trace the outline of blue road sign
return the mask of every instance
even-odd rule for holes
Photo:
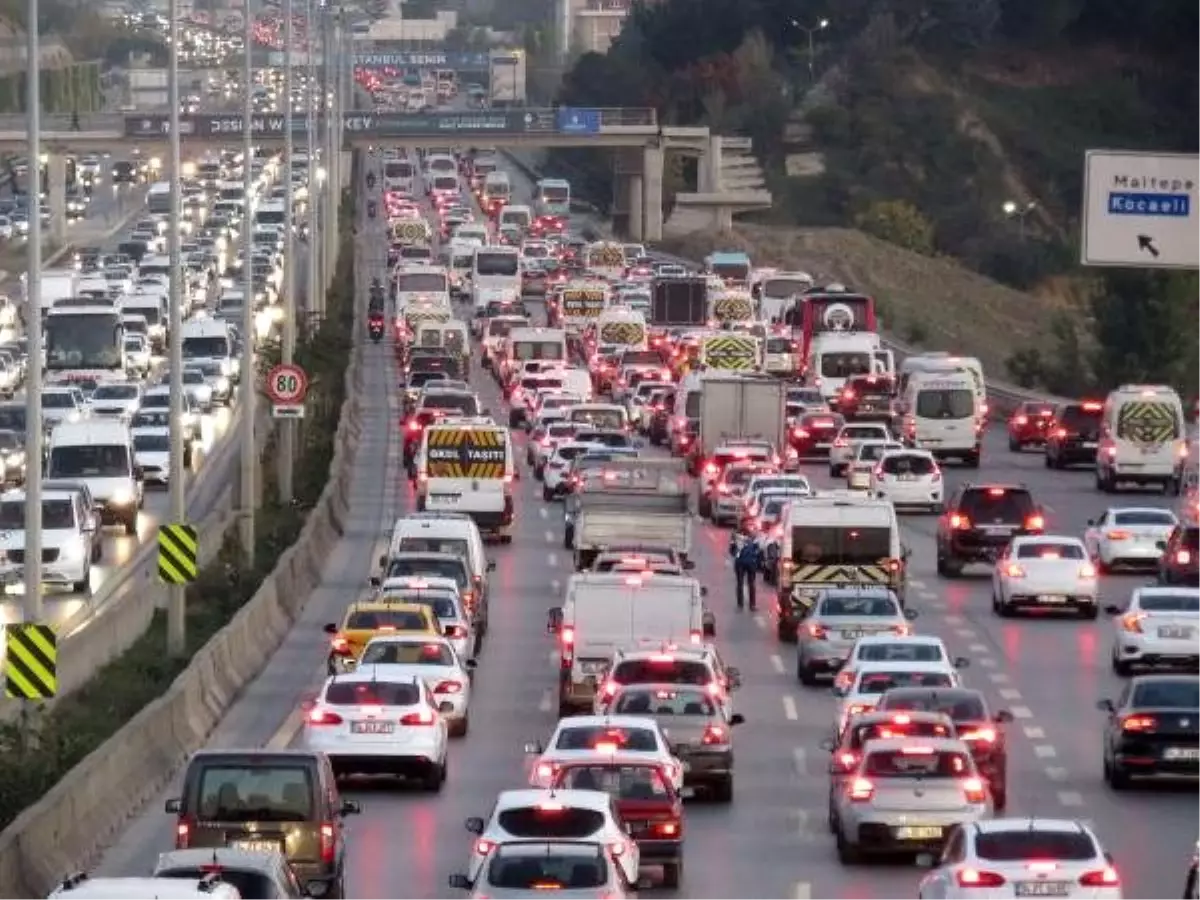
[[[445,68],[460,71],[486,71],[488,64],[489,55],[485,52],[424,51],[374,51],[356,51],[354,61],[356,66],[371,68],[391,67],[396,68]]]
[[[1126,192],[1109,192],[1108,197],[1108,214],[1114,215],[1158,216],[1187,218],[1190,214],[1190,198],[1189,194]]]
[[[569,134],[595,134],[600,131],[601,123],[600,111],[596,109],[566,108],[560,108],[557,115],[557,129],[560,133]]]

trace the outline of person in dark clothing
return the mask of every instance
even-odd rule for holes
[[[757,609],[756,597],[756,587],[757,577],[762,561],[762,552],[760,546],[751,534],[740,524],[730,538],[729,552],[733,561],[737,609],[743,609],[747,599],[751,612]]]

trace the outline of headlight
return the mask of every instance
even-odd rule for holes
[[[121,490],[113,494],[109,501],[109,505],[121,507],[131,505],[135,500],[133,493],[127,490]]]
[[[272,306],[270,309],[271,320],[277,323],[282,322],[285,317],[285,310],[280,306]]]
[[[229,391],[231,387],[228,378],[221,376],[216,381],[216,390],[221,393]]]

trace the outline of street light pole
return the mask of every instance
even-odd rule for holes
[[[27,64],[32,76],[27,78],[27,108],[28,134],[26,195],[28,206],[28,224],[26,296],[25,314],[29,361],[26,384],[26,484],[23,618],[26,623],[41,623],[43,616],[42,579],[42,510],[41,497],[43,438],[42,384],[43,367],[42,304],[40,293],[40,271],[42,262],[40,100],[39,58],[40,50],[38,36],[39,0],[27,0]]]
[[[284,315],[281,348],[281,360],[284,365],[293,363],[296,338],[295,271],[297,264],[294,224],[294,195],[291,164],[293,155],[293,69],[294,63],[293,0],[285,0],[284,9],[285,72],[284,77],[285,112],[284,116],[285,142],[283,163],[286,182],[284,220],[286,224],[284,274]],[[280,443],[279,493],[282,503],[290,503],[293,498],[293,475],[295,447],[295,421],[286,419],[281,422]]]
[[[802,25],[797,20],[792,20],[792,25],[806,32],[807,40],[807,66],[810,78],[810,84],[815,84],[815,34],[827,28],[829,24],[829,19],[820,19],[816,25],[810,27]]]
[[[168,76],[170,213],[168,223],[169,267],[169,406],[170,410],[168,463],[170,524],[185,524],[185,440],[182,424],[183,408],[182,353],[181,186],[181,151],[178,52],[179,41],[178,0],[169,0],[169,61]],[[177,657],[182,656],[186,648],[186,589],[184,584],[170,584],[168,591],[167,624],[168,654]]]
[[[1018,234],[1020,242],[1024,242],[1026,238],[1026,217],[1036,209],[1037,205],[1035,201],[1030,201],[1023,204],[1019,204],[1013,201],[1006,201],[1002,207],[1004,214],[1009,218],[1016,218],[1018,221]]]
[[[316,136],[318,118],[316,109],[317,93],[315,42],[318,12],[315,0],[308,0],[306,36],[307,40],[308,68],[307,88],[305,94],[308,120],[307,135],[307,218],[308,224],[307,247],[307,264],[308,273],[306,281],[305,314],[309,323],[315,310],[320,272],[320,257],[321,249],[318,220],[320,201],[316,175],[318,170]]]
[[[243,161],[244,203],[241,226],[243,299],[242,351],[239,399],[242,409],[240,502],[241,510],[241,538],[245,560],[249,569],[254,567],[256,498],[255,494],[256,456],[254,429],[257,382],[254,351],[256,336],[256,320],[251,259],[253,245],[250,215],[253,205],[252,89],[253,75],[252,63],[253,21],[251,6],[248,1],[245,6],[244,60]]]

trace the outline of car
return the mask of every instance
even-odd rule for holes
[[[643,684],[621,686],[608,705],[615,715],[647,716],[653,718],[670,740],[671,751],[681,761],[683,769],[683,796],[693,796],[697,788],[705,791],[713,801],[724,803],[732,802],[734,782],[733,728],[745,722],[741,714],[726,715],[722,708],[702,686],[674,684]]]
[[[1113,790],[1127,789],[1135,777],[1169,776],[1196,779],[1200,771],[1200,679],[1193,676],[1158,674],[1142,674],[1130,680],[1117,700],[1101,699],[1096,706],[1108,715],[1103,738],[1103,766],[1105,780]]]
[[[20,485],[25,483],[26,475],[25,436],[19,432],[8,430],[0,430],[0,469],[5,485]]]
[[[78,491],[43,487],[41,493],[42,518],[41,537],[43,562],[41,577],[43,585],[65,587],[76,593],[90,594],[92,565],[99,553],[100,542],[98,517],[92,509],[86,508]],[[24,577],[24,556],[26,544],[25,514],[26,495],[23,489],[13,489],[0,496],[0,592],[6,585],[18,582]]]
[[[871,471],[867,490],[870,496],[888,500],[899,512],[903,509],[919,509],[933,513],[941,511],[944,497],[945,483],[941,469],[931,451],[913,448],[906,448],[884,452]]]
[[[201,413],[208,413],[212,411],[214,404],[214,390],[202,370],[192,367],[186,367],[183,371],[181,376],[184,389],[190,395]]]
[[[936,540],[936,567],[938,575],[944,577],[959,577],[967,564],[993,564],[1015,536],[1042,534],[1045,528],[1045,519],[1028,488],[1022,485],[965,483],[958,486],[946,504],[938,521]]]
[[[993,809],[986,782],[979,775],[966,745],[957,739],[897,737],[870,741],[864,749],[863,756],[835,800],[837,855],[843,865],[857,863],[864,855],[941,851],[947,834],[955,826],[966,826],[990,818]]]
[[[828,412],[815,410],[800,413],[792,422],[787,433],[788,450],[787,455],[797,461],[816,458],[827,458],[830,454],[835,438],[845,422],[840,415]]]
[[[476,665],[475,660],[462,658],[455,649],[450,639],[413,636],[384,635],[372,638],[364,648],[357,666],[358,672],[370,667],[370,671],[378,677],[413,676],[421,678],[432,693],[439,712],[446,721],[450,737],[462,737],[468,733],[473,676]]]
[[[954,723],[958,738],[968,745],[981,775],[989,782],[994,808],[1000,810],[1007,806],[1007,738],[1004,727],[1013,721],[1013,715],[1008,710],[1002,709],[992,713],[983,692],[966,688],[899,687],[887,690],[878,701],[877,711],[900,712],[908,713],[918,711],[938,712],[947,715]]]
[[[1178,523],[1176,516],[1169,510],[1150,507],[1122,507],[1107,509],[1095,519],[1089,519],[1084,539],[1089,556],[1102,574],[1117,568],[1156,567],[1163,554],[1162,546]]]
[[[144,392],[140,406],[131,424],[135,426],[139,424],[139,418],[145,415],[161,415],[169,421],[170,409],[170,389],[166,386],[155,386]],[[181,419],[185,444],[190,444],[201,439],[202,435],[201,428],[200,411],[191,393],[183,391],[183,413]],[[148,420],[144,424],[152,424]]]
[[[774,586],[778,581],[778,565],[783,532],[783,523],[790,503],[812,495],[808,492],[776,491],[763,491],[748,505],[743,515],[742,526],[758,544],[761,552],[760,567],[765,583]]]
[[[138,382],[129,382],[114,382],[97,385],[88,402],[92,416],[111,416],[129,420],[141,405],[142,387]]]
[[[911,621],[917,617],[916,610],[906,610],[893,592],[885,586],[873,587],[834,587],[821,590],[803,617],[797,630],[797,678],[803,685],[815,685],[819,675],[834,675],[847,659],[856,642],[862,637],[881,633],[904,636],[912,633]]]
[[[123,900],[157,900],[168,897],[174,900],[239,900],[243,896],[234,885],[223,880],[217,872],[207,873],[202,877],[191,879],[167,877],[107,877],[91,878],[85,871],[65,878],[50,893],[47,897],[64,900],[109,900],[114,897]]]
[[[571,440],[579,429],[578,423],[557,419],[536,425],[526,443],[526,463],[533,468],[535,478],[539,480],[542,478],[544,466],[558,443]]]
[[[153,873],[155,878],[185,878],[200,879],[211,874],[236,888],[240,897],[302,898],[309,896],[291,869],[281,849],[244,850],[222,847],[184,849],[165,852],[160,854]]]
[[[668,740],[655,720],[649,717],[606,715],[583,716],[561,718],[547,742],[527,742],[523,749],[529,760],[529,782],[533,787],[544,788],[551,784],[559,765],[583,757],[592,758],[599,750],[619,760],[648,761],[663,765],[677,790],[683,787],[683,765],[671,752]]]
[[[163,427],[138,427],[131,430],[134,452],[135,464],[141,468],[144,482],[147,486],[151,485],[168,486],[170,474],[170,429]]]
[[[563,897],[590,900],[597,898],[620,900],[637,896],[612,850],[602,842],[571,840],[517,841],[499,844],[490,849],[485,864],[480,866],[480,874],[473,880],[463,872],[449,876],[449,887],[470,892],[473,898],[523,898],[535,894],[540,897]]]
[[[858,443],[867,440],[894,444],[895,439],[886,424],[866,422],[844,423],[836,434],[830,449],[829,458],[829,474],[831,478],[839,478],[843,477],[855,458]]]
[[[1194,520],[1177,525],[1161,547],[1162,553],[1158,566],[1157,579],[1160,584],[1169,585],[1185,585],[1200,586],[1200,529]]]
[[[831,754],[829,765],[830,782],[828,800],[827,820],[832,834],[837,832],[837,798],[857,769],[867,743],[875,740],[898,737],[923,738],[956,738],[957,732],[953,722],[943,713],[926,711],[904,712],[880,711],[876,710],[858,715],[852,724],[844,731],[839,740],[828,738],[822,741],[820,747]]]
[[[1114,618],[1114,636],[1111,654],[1111,664],[1115,675],[1126,676],[1131,675],[1136,667],[1170,664],[1194,668],[1200,664],[1200,645],[1196,642],[1200,628],[1200,589],[1185,587],[1168,587],[1152,585],[1135,588],[1127,606],[1108,605],[1105,611]]]
[[[945,661],[937,662],[931,661],[911,662],[881,661],[869,663],[861,663],[848,687],[842,688],[835,683],[833,691],[838,700],[833,730],[834,735],[840,736],[855,716],[875,709],[886,692],[901,687],[921,687],[946,689],[960,686],[960,678],[952,663]]]
[[[1015,537],[997,561],[993,571],[992,608],[995,614],[1007,617],[1022,609],[1070,611],[1087,620],[1098,616],[1098,586],[1097,567],[1090,560],[1082,540],[1069,536],[1039,535]]]
[[[479,649],[479,639],[474,620],[464,602],[456,582],[449,578],[425,578],[410,577],[388,579],[381,583],[376,599],[385,601],[428,606],[435,616],[444,636],[450,643],[456,654],[463,660],[474,659]]]
[[[978,821],[949,828],[940,862],[927,861],[933,866],[922,878],[917,888],[920,900],[969,900],[973,898],[1006,896],[1085,897],[1097,900],[1121,900],[1121,879],[1107,852],[1090,826],[1077,820],[1015,817]]]
[[[593,445],[576,440],[570,440],[559,443],[548,456],[542,477],[543,484],[542,495],[544,501],[549,502],[559,499],[568,492],[568,480],[571,462],[577,457],[595,448]]]
[[[709,510],[709,520],[715,526],[734,524],[741,520],[746,507],[747,488],[750,482],[755,476],[774,473],[777,469],[770,463],[760,462],[758,463],[737,463],[726,466],[716,480],[710,493]]]
[[[340,625],[327,622],[323,631],[331,636],[330,650],[327,659],[327,674],[332,675],[352,670],[367,643],[379,633],[407,632],[429,637],[442,637],[442,631],[432,610],[424,605],[366,601],[349,604]]]
[[[421,675],[391,670],[392,666],[368,665],[351,673],[329,676],[305,716],[300,741],[305,750],[326,755],[336,775],[387,775],[416,781],[427,791],[440,792],[447,776],[448,752],[448,724],[439,711],[439,703]]]
[[[1054,408],[1044,403],[1033,401],[1026,401],[1019,404],[1007,421],[1008,448],[1012,452],[1022,452],[1029,446],[1041,446],[1045,444],[1047,430],[1054,417]]]
[[[697,513],[702,518],[709,518],[711,514],[711,505],[718,481],[725,468],[730,465],[750,463],[769,463],[773,465],[777,464],[777,457],[773,445],[766,441],[746,440],[722,444],[717,447],[709,459],[698,465],[693,473],[699,475]]]
[[[684,822],[682,798],[661,766],[651,763],[615,762],[605,756],[593,760],[581,759],[562,766],[555,777],[550,790],[583,790],[602,791],[614,799],[621,823],[638,846],[641,866],[661,866],[663,871],[662,886],[669,889],[678,888],[683,868]]]
[[[864,663],[895,661],[900,662],[920,662],[924,661],[941,662],[950,661],[958,670],[969,666],[969,660],[962,657],[951,658],[943,640],[937,636],[916,634],[899,634],[886,631],[860,637],[855,641],[835,678],[835,684],[845,689],[851,684],[858,667]]]
[[[1053,469],[1064,469],[1075,465],[1095,463],[1097,450],[1099,446],[1102,416],[1104,405],[1102,401],[1084,401],[1058,404],[1055,408],[1053,418],[1047,427],[1044,448],[1045,467]]]
[[[561,839],[598,841],[611,849],[628,882],[637,883],[640,864],[640,849],[622,825],[615,799],[608,794],[595,790],[555,790],[544,788],[504,790],[498,795],[487,821],[480,817],[467,818],[465,829],[477,837],[472,846],[468,864],[468,880],[476,881],[488,857],[497,846],[534,839],[542,841]]]
[[[686,684],[703,686],[705,690],[730,718],[733,714],[732,693],[742,686],[740,671],[734,667],[726,666],[715,646],[711,644],[691,644],[681,647],[670,644],[653,649],[616,650],[607,668],[605,679],[596,694],[595,711],[598,715],[608,710],[611,701],[621,687],[636,684]]]
[[[904,445],[894,441],[865,440],[856,443],[853,455],[845,471],[846,487],[850,490],[870,490],[874,471],[886,454],[905,450]]]

